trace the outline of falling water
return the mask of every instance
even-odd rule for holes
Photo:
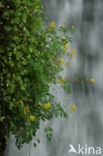
[[[69,144],[71,144],[77,149],[78,144],[84,147],[85,145],[90,146],[96,147],[100,147],[103,149],[103,115],[102,111],[103,107],[102,100],[103,102],[103,78],[102,80],[103,74],[103,47],[102,43],[103,39],[103,12],[102,14],[103,6],[103,0],[44,0],[44,5],[48,10],[48,14],[49,18],[47,22],[54,21],[58,26],[62,22],[65,17],[69,23],[75,25],[77,31],[73,37],[73,42],[72,47],[76,49],[77,53],[76,57],[72,60],[71,65],[63,74],[68,78],[72,80],[75,74],[80,74],[83,81],[92,77],[96,80],[94,84],[92,84],[86,81],[84,85],[77,81],[74,81],[72,89],[72,94],[68,95],[62,91],[64,97],[67,99],[66,104],[68,108],[73,104],[77,105],[77,109],[74,113],[69,113],[68,119],[54,119],[48,123],[43,124],[41,122],[41,128],[37,134],[41,138],[41,143],[34,149],[31,141],[30,145],[24,145],[22,149],[18,151],[13,142],[14,138],[11,139],[6,149],[5,156],[65,156],[72,156],[77,155],[72,153],[68,153],[69,149]],[[43,133],[43,128],[46,124],[50,125],[54,129],[52,142],[48,143]],[[63,97],[57,94],[57,100],[63,101]],[[103,154],[103,150],[102,152],[101,156]],[[89,154],[84,154],[87,156]]]

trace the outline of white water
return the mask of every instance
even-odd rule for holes
[[[14,144],[10,141],[5,152],[5,156],[30,156],[46,156],[73,156],[76,154],[68,154],[69,144],[75,145],[73,146],[77,148],[77,145],[80,144],[84,146],[86,144],[89,146],[99,146],[103,149],[103,111],[102,113],[103,107],[103,43],[102,45],[103,39],[103,12],[102,14],[103,6],[103,1],[101,0],[44,0],[44,4],[48,10],[49,18],[48,23],[51,21],[55,21],[55,23],[60,25],[64,18],[67,18],[68,23],[74,24],[77,28],[77,31],[73,37],[73,47],[77,50],[77,54],[75,58],[71,61],[71,67],[63,74],[68,78],[72,79],[75,74],[80,74],[84,79],[92,77],[95,79],[95,83],[93,84],[88,83],[83,86],[76,82],[74,83],[71,95],[64,94],[65,98],[68,99],[67,106],[69,107],[73,104],[77,104],[77,110],[72,113],[68,113],[70,114],[68,119],[54,119],[48,123],[54,130],[52,142],[48,143],[43,133],[43,125],[41,125],[41,130],[37,132],[42,142],[34,149],[31,142],[31,148],[30,145],[25,145],[19,152]],[[64,99],[58,93],[57,97],[57,101],[58,99],[61,101]],[[101,154],[103,156],[103,150]],[[30,149],[30,154],[29,152]]]

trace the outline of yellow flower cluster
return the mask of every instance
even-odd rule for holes
[[[72,105],[71,110],[70,108],[70,112],[77,110],[76,109],[76,105]]]
[[[51,108],[51,104],[49,103],[45,104],[44,105],[44,109],[48,109]]]
[[[64,58],[58,58],[58,61],[63,64],[64,64]]]
[[[25,116],[27,112],[30,112],[30,107],[27,105],[24,109],[24,114]]]
[[[68,44],[67,42],[64,46],[64,51],[65,53],[68,49]]]
[[[29,121],[34,122],[36,118],[34,117],[36,116],[30,115],[28,118],[28,122],[31,122]]]
[[[51,28],[55,28],[55,23],[53,22],[51,22],[49,27]]]
[[[63,78],[61,79],[60,79],[58,83],[60,84],[64,84],[62,83],[67,79]]]
[[[36,118],[34,117],[36,116],[30,115],[27,120],[29,123],[30,121],[34,122]],[[26,117],[27,112],[30,112],[30,107],[27,105],[24,109],[24,114]],[[23,104],[23,101],[21,100],[17,102],[17,104],[18,106],[18,103]]]
[[[92,78],[89,80],[91,83],[94,83],[95,80]]]

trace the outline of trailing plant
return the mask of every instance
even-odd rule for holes
[[[60,77],[60,72],[64,70],[64,66],[68,67],[71,63],[67,61],[73,58],[76,52],[75,50],[68,51],[68,43],[72,42],[72,38],[67,34],[75,31],[75,27],[66,25],[65,21],[57,30],[54,22],[51,22],[47,28],[42,20],[43,8],[40,0],[2,0],[0,3],[0,70],[1,68],[0,77],[0,135],[0,147],[1,151],[5,150],[6,143],[8,138],[13,134],[16,138],[16,146],[20,149],[24,143],[29,143],[36,134],[37,131],[40,127],[40,121],[49,120],[60,115],[67,118],[67,113],[60,104],[55,101],[53,96],[50,92],[50,85],[59,83],[69,94],[70,92],[70,85],[69,81],[62,77]],[[52,133],[46,135],[50,141]],[[50,127],[49,129],[45,129],[45,132],[52,131]],[[76,108],[74,105],[74,111]],[[39,138],[37,142],[40,142]]]

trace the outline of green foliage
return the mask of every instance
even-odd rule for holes
[[[3,137],[7,138],[13,134],[16,138],[16,144],[19,149],[25,143],[29,143],[36,134],[37,131],[40,127],[40,120],[49,120],[53,118],[53,116],[59,116],[67,118],[67,114],[59,104],[57,104],[50,92],[50,84],[56,84],[58,81],[58,74],[63,70],[62,63],[63,60],[59,61],[57,59],[64,55],[67,57],[71,56],[64,51],[64,45],[71,41],[71,37],[68,36],[68,31],[72,31],[64,25],[60,27],[60,29],[56,30],[55,27],[49,28],[51,27],[44,28],[45,24],[42,19],[43,7],[40,0],[8,0],[0,2],[0,70],[1,68],[0,77],[0,99],[1,103],[0,108],[0,127],[3,127],[0,130],[0,142]],[[51,134],[52,130],[49,128],[50,133],[45,134],[50,141],[53,134]],[[64,85],[64,89],[70,92],[70,86],[68,87]],[[44,108],[44,104],[50,104],[46,106],[51,108]],[[33,145],[36,147],[36,144]]]
[[[51,141],[52,137],[52,131],[53,131],[51,127],[47,127],[49,128],[45,128],[44,131],[46,134],[46,138],[49,140],[47,141]]]

